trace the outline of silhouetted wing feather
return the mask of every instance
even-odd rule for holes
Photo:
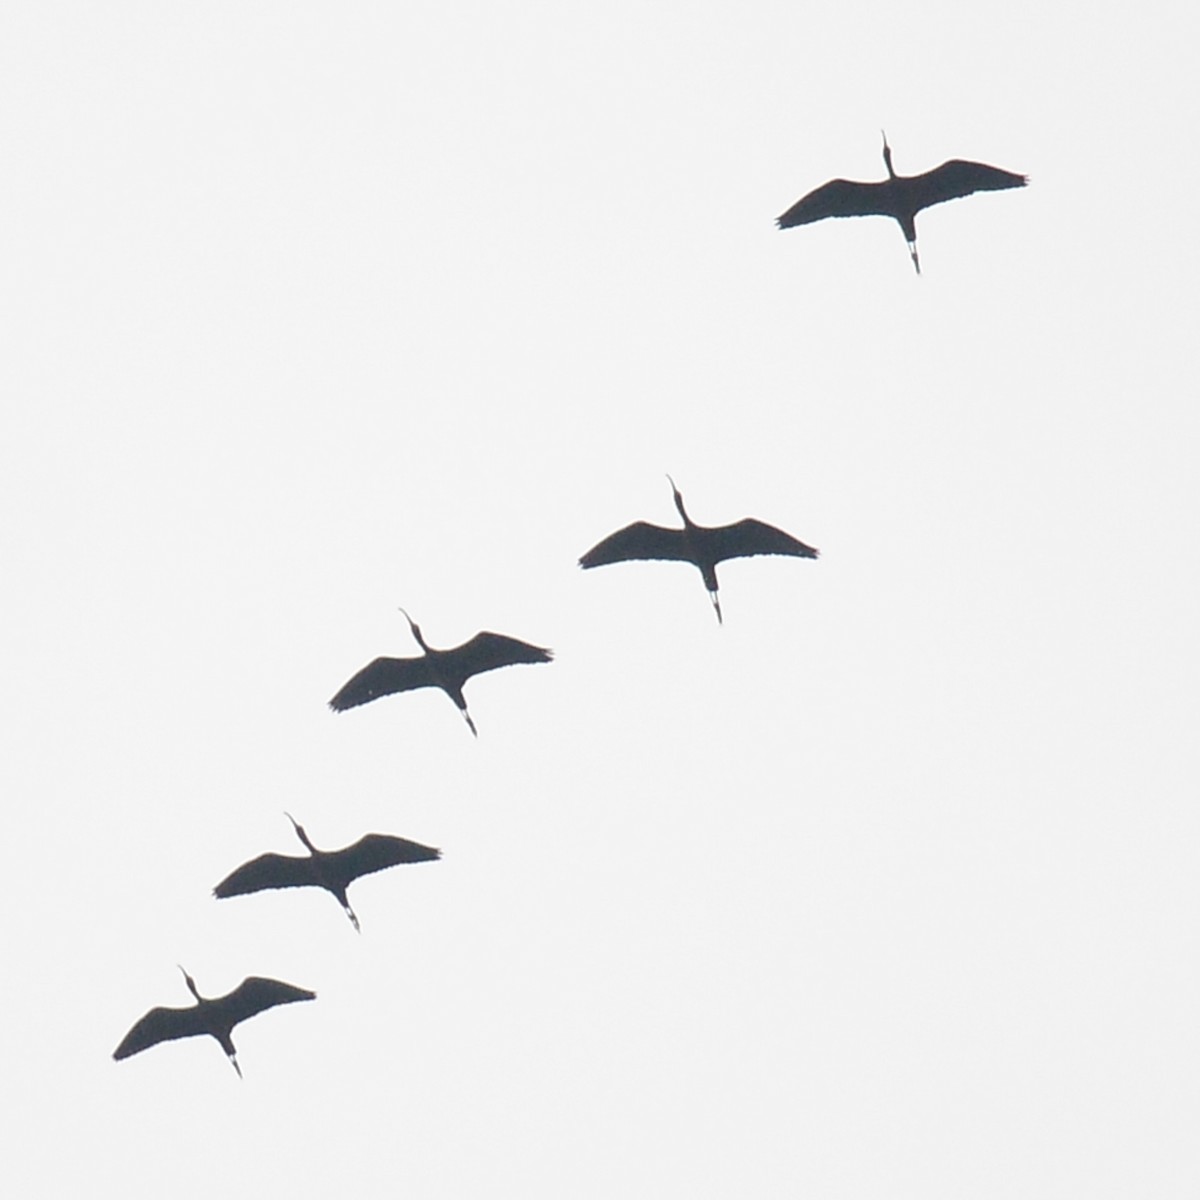
[[[433,685],[428,659],[423,656],[419,658],[400,658],[380,657],[375,659],[347,681],[329,702],[329,707],[336,711],[343,711],[386,695]]]
[[[948,161],[920,177],[920,207],[926,207],[952,199],[963,197],[982,190],[999,190],[1026,186],[1028,177],[976,162],[956,159]]]
[[[776,220],[780,229],[818,221],[826,218],[874,215],[891,215],[885,183],[877,182],[861,182],[835,178],[804,196]]]
[[[779,529],[756,519],[748,518],[731,525],[706,530],[706,547],[712,554],[714,562],[737,557],[761,555],[786,555],[810,558],[819,557],[818,551]]]
[[[549,662],[553,657],[552,651],[503,635],[482,631],[458,648],[457,653],[465,677],[510,665]]]
[[[682,530],[666,528],[638,521],[606,537],[580,558],[579,563],[584,569],[618,562],[636,560],[668,560],[691,561],[691,554]]]
[[[200,1019],[200,1009],[196,1006],[181,1009],[165,1007],[156,1007],[145,1014],[129,1031],[113,1053],[113,1059],[121,1060],[167,1040],[179,1039],[206,1033],[208,1029]]]
[[[300,1001],[315,999],[315,993],[278,980],[261,977],[248,977],[236,988],[225,996],[206,1002],[215,1016],[230,1027],[274,1006]]]
[[[240,866],[213,889],[215,897],[222,898],[251,893],[261,890],[315,885],[317,881],[314,874],[312,857],[286,856],[268,852]]]
[[[440,850],[402,838],[389,835],[368,834],[352,845],[329,855],[326,861],[326,869],[340,876],[344,885],[361,876],[401,864],[435,860],[440,858]]]

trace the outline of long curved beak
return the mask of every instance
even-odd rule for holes
[[[404,616],[410,627],[411,632],[418,644],[424,646],[419,626],[411,617],[404,608],[400,607],[398,609]]]

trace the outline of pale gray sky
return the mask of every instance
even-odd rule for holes
[[[1195,17],[1185,5],[895,4],[264,4],[10,3],[0,25],[0,343],[6,699],[2,1042],[9,1137],[0,1172],[11,1195],[349,1195],[960,1200],[1197,1195],[1197,634]],[[874,218],[777,232],[773,218],[826,178],[881,178],[880,128],[906,174],[965,156],[1031,175],[1026,191],[979,195],[920,215],[921,278],[894,223]],[[820,562],[762,558],[725,565],[719,628],[694,569],[662,563],[577,570],[578,555],[632,519],[672,523],[668,470],[703,524],[758,516],[821,548]],[[414,652],[398,604],[441,646],[489,628],[555,648],[555,663],[481,676],[467,686],[478,742],[442,695],[416,692],[334,717],[324,701],[371,656]],[[442,847],[444,861],[373,876],[353,889],[361,938],[327,894],[278,892],[216,903],[209,889],[238,863],[267,850],[298,852],[284,808],[329,848],[376,829]],[[210,1040],[171,1043],[116,1065],[109,1054],[143,1011],[187,1001],[177,962],[212,996],[257,973],[316,989],[318,1002],[270,1012],[237,1030],[244,1084]]]

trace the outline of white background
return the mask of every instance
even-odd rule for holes
[[[8,1195],[236,1196],[1009,1198],[1196,1197],[1200,991],[1196,912],[1197,274],[1194,21],[1186,5],[544,3],[39,3],[10,3],[0,30],[3,706],[3,1188]],[[918,279],[894,221],[839,221],[779,232],[773,217],[828,177],[882,178],[881,126],[903,174],[965,156],[1031,175],[1028,190],[980,195],[920,215]],[[637,518],[673,525],[668,470],[701,524],[758,516],[821,548],[821,560],[745,559],[722,567],[723,628],[690,566],[575,567],[594,541]],[[491,673],[467,685],[478,741],[442,694],[415,692],[334,717],[324,701],[373,655],[415,653],[399,604],[443,647],[488,628],[555,648],[555,663]],[[369,877],[351,889],[363,934],[318,890],[213,901],[211,886],[264,850],[299,853],[285,807],[327,848],[377,829],[442,847],[444,860]],[[210,1039],[170,1043],[117,1065],[110,1051],[146,1008],[188,1003],[177,962],[212,996],[257,973],[317,989],[318,1002],[269,1012],[237,1029],[243,1084]]]

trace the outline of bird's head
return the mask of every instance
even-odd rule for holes
[[[299,824],[291,814],[285,811],[284,815],[288,817],[293,826],[295,832],[304,845],[311,850],[311,844],[305,831],[302,825]]]
[[[407,612],[402,607],[398,609],[404,616],[409,625],[414,638],[423,649],[427,649],[427,647],[418,624],[414,622]]]
[[[883,145],[882,153],[889,176],[895,179],[895,174],[892,163],[891,150],[887,140],[885,131],[881,130]]]
[[[193,979],[180,964],[177,964],[185,980],[187,986],[197,1001],[202,1000]]]
[[[671,476],[668,473],[667,477],[673,492],[673,499],[676,507],[681,516],[686,522],[688,519],[684,508],[682,495],[675,484]]]

